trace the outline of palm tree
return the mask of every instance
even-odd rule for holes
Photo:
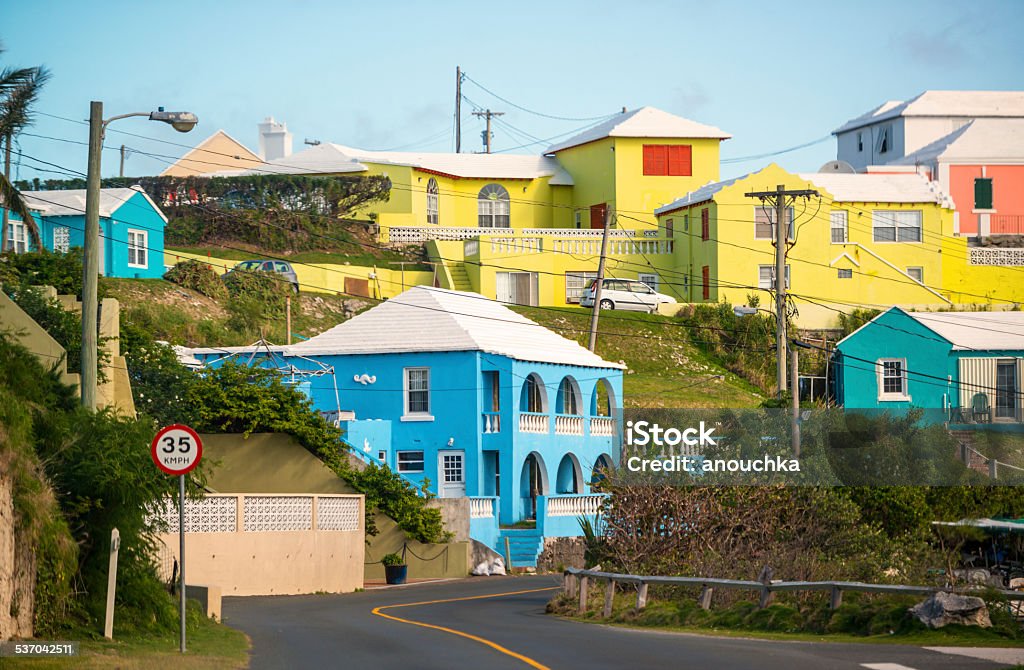
[[[10,181],[10,162],[12,141],[19,132],[32,123],[31,106],[35,103],[42,88],[50,76],[49,70],[42,66],[23,68],[3,68],[0,72],[0,138],[4,145],[4,170],[0,177],[0,203],[3,203],[2,224],[0,228],[0,251],[5,250],[9,211],[15,212],[23,221],[35,247],[42,250],[42,244],[39,229],[27,203]],[[5,51],[0,44],[0,55]]]

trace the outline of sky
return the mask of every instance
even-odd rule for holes
[[[581,120],[647,105],[723,129],[734,137],[722,145],[722,178],[757,170],[773,160],[789,170],[812,171],[835,156],[834,128],[888,100],[906,100],[927,89],[1024,90],[1024,54],[1019,41],[1024,24],[1024,3],[1015,0],[968,3],[958,1],[722,2],[645,1],[402,2],[178,0],[174,3],[35,0],[16,3],[6,0],[0,23],[1,66],[45,65],[53,74],[38,103],[36,122],[18,138],[13,177],[46,179],[85,173],[89,101],[103,100],[105,116],[164,108],[197,113],[201,124],[188,136],[142,118],[117,121],[107,133],[103,176],[117,176],[121,144],[128,148],[126,176],[155,175],[190,148],[220,128],[257,151],[257,124],[269,115],[288,124],[298,152],[307,138],[369,149],[452,151],[456,65],[466,71],[462,151],[481,151],[482,120],[470,115],[476,105],[505,113],[495,124],[493,150],[540,154],[556,138],[593,123]],[[810,147],[778,155],[735,161],[817,141]]]

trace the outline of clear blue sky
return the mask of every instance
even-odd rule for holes
[[[719,127],[734,135],[723,146],[723,159],[765,153],[822,138],[843,122],[889,99],[907,99],[927,89],[1024,89],[1024,2],[899,1],[867,2],[699,2],[649,1],[395,2],[261,1],[92,2],[39,0],[5,4],[0,31],[4,66],[45,64],[54,74],[36,109],[51,114],[85,120],[90,100],[103,100],[106,116],[158,107],[194,111],[202,121],[190,136],[144,120],[121,120],[112,129],[193,145],[220,127],[256,150],[256,124],[269,114],[288,123],[299,151],[304,137],[375,149],[451,150],[455,65],[492,91],[522,106],[556,116],[590,117],[648,105]],[[84,172],[87,160],[84,146],[22,135],[19,178],[50,177],[32,157]],[[502,120],[536,138],[548,138],[584,125],[578,121],[555,121],[520,111],[467,82],[463,92],[475,102],[506,113]],[[117,145],[178,157],[185,149],[109,132],[103,175],[118,173]],[[835,139],[773,159],[789,169],[812,170],[835,156]],[[41,116],[28,133],[85,142],[86,126]],[[137,154],[127,160],[126,175],[157,174],[168,162]],[[471,116],[463,126],[463,150],[480,150],[481,121]],[[495,150],[508,149],[532,140],[496,126]],[[723,166],[723,178],[758,168],[771,158]],[[540,143],[517,152],[541,152]]]

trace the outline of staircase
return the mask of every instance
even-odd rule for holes
[[[498,551],[504,556],[505,537],[509,538],[512,568],[536,567],[538,558],[543,550],[543,538],[540,532],[535,528],[519,529],[504,528],[499,530]]]
[[[446,263],[446,266],[452,278],[453,284],[452,289],[460,291],[472,291],[472,285],[469,277],[464,265],[460,262],[456,263]]]

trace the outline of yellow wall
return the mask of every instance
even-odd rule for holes
[[[571,201],[572,206],[570,223],[564,227],[575,227],[575,211],[580,211],[582,229],[591,229],[589,207],[603,203],[608,203],[610,207],[614,207],[616,198],[616,158],[613,137],[562,150],[555,155],[563,168],[572,176],[574,183]]]

